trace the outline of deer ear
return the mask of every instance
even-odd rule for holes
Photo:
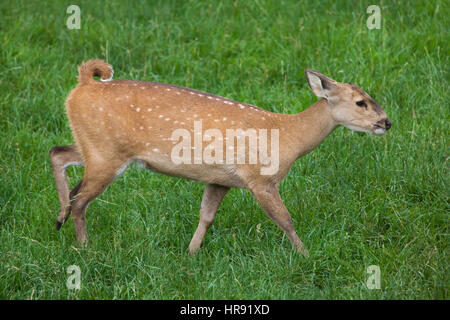
[[[319,72],[314,70],[307,69],[305,72],[306,77],[309,85],[313,92],[317,97],[328,98],[328,95],[331,90],[335,87],[336,81],[327,77]]]

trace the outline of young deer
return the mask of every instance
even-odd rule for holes
[[[299,252],[306,254],[306,249],[295,231],[289,214],[283,203],[278,190],[279,185],[295,161],[314,149],[340,124],[354,130],[383,134],[390,128],[391,124],[382,108],[366,93],[356,85],[348,83],[339,83],[314,70],[306,70],[306,77],[312,92],[321,99],[299,114],[279,114],[270,112],[254,106],[199,91],[161,83],[124,80],[111,81],[114,69],[102,60],[90,60],[79,67],[79,84],[70,94],[66,102],[67,112],[75,141],[75,145],[54,147],[49,151],[61,207],[57,222],[58,230],[72,212],[78,241],[83,245],[88,240],[85,218],[87,205],[133,162],[137,162],[148,169],[168,175],[192,179],[206,183],[201,205],[199,224],[189,246],[189,252],[194,253],[198,250],[223,198],[230,188],[248,188],[271,219],[282,229]],[[84,177],[70,193],[65,170],[70,165],[85,165]],[[271,151],[270,156],[267,147],[269,130]],[[101,82],[94,80],[93,76],[100,76]],[[203,146],[203,141],[209,141],[208,145]],[[237,140],[237,150],[233,144]]]

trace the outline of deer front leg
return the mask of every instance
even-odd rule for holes
[[[66,168],[71,165],[84,165],[82,156],[75,145],[70,145],[68,146],[55,146],[50,149],[50,157],[52,165],[52,168],[57,190],[60,204],[60,211],[57,219],[56,228],[59,229],[66,220],[70,214],[71,206],[69,191],[69,187],[66,174]]]
[[[205,189],[202,199],[200,214],[200,220],[198,226],[189,246],[189,254],[195,254],[198,250],[207,231],[207,230],[212,223],[214,219],[219,205],[225,195],[229,191],[229,187],[219,186],[221,185],[208,184]]]
[[[251,191],[264,210],[271,219],[285,232],[295,249],[302,254],[308,255],[307,249],[304,246],[294,229],[291,218],[288,211],[284,205],[281,198],[279,194],[278,186],[272,186],[264,185],[262,186],[258,186],[254,188],[250,188]]]

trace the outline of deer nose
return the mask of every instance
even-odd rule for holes
[[[392,124],[387,118],[385,121],[385,126],[386,130],[389,130],[391,128]]]

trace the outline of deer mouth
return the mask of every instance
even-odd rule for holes
[[[374,124],[373,129],[374,130],[372,130],[374,134],[378,135],[382,135],[386,133],[386,128],[378,124]]]

